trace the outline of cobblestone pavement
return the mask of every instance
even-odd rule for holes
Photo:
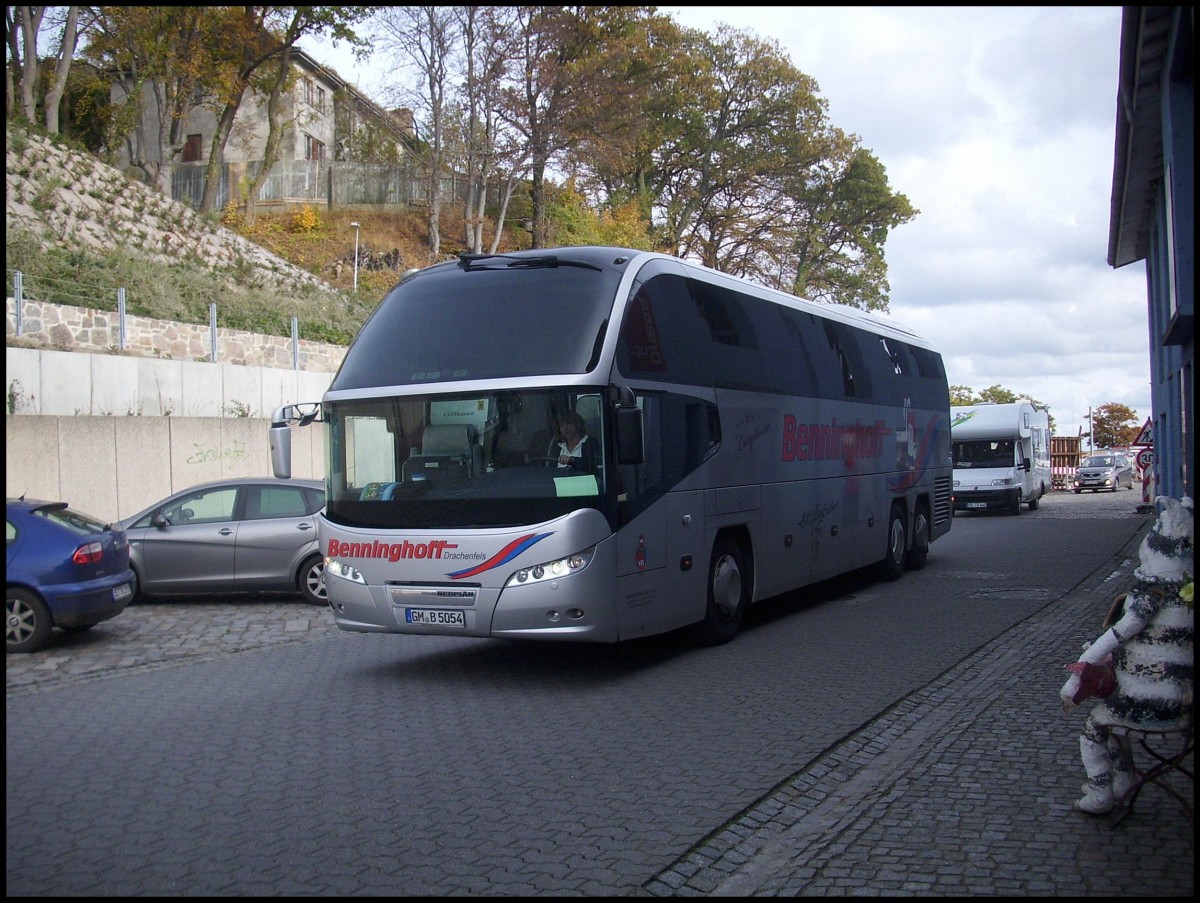
[[[1064,715],[1056,695],[1066,675],[1050,663],[1074,661],[1083,642],[1094,639],[1111,599],[1131,586],[1142,530],[1114,558],[1111,572],[1100,571],[1075,592],[1010,630],[782,783],[643,886],[641,896],[1192,896],[1194,892],[1194,821],[1165,790],[1149,785],[1124,818],[1086,816],[1070,808],[1084,778],[1076,740],[1091,703]],[[1120,501],[1082,502],[1060,505],[1053,517],[1092,516]],[[1194,783],[1174,773],[1167,782],[1194,806]],[[1184,765],[1194,774],[1194,757],[1189,754]]]
[[[32,655],[7,655],[6,684],[8,693],[41,691],[100,677],[117,669],[147,670],[169,666],[182,660],[201,660],[284,643],[298,643],[338,635],[331,610],[288,597],[262,596],[220,601],[196,600],[155,602],[138,601],[119,615],[83,633],[65,634],[56,630],[48,647]]]

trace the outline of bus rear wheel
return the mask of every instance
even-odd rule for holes
[[[907,530],[905,520],[905,515],[902,506],[897,503],[892,505],[889,517],[885,555],[880,563],[879,570],[884,579],[891,581],[898,580],[904,572],[906,565]]]
[[[716,538],[710,560],[706,611],[704,619],[695,626],[698,639],[703,645],[720,645],[734,638],[740,627],[749,598],[749,582],[744,575],[744,557],[740,546],[725,533]]]
[[[922,503],[917,506],[913,524],[913,537],[912,546],[907,555],[906,566],[909,570],[918,570],[924,567],[927,561],[930,545],[930,525],[927,507]]]

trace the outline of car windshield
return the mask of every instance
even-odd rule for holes
[[[970,440],[953,442],[953,467],[963,469],[1009,467],[1014,463],[1015,448],[1013,440]]]
[[[1110,467],[1114,466],[1114,458],[1110,456],[1093,456],[1085,459],[1084,466],[1093,467]]]

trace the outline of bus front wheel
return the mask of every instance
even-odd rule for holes
[[[718,645],[733,639],[740,627],[748,601],[749,583],[744,573],[744,558],[740,546],[725,533],[716,538],[710,560],[706,611],[704,619],[696,625],[696,633],[700,642],[705,645]]]

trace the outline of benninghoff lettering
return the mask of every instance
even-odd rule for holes
[[[386,543],[377,541],[364,543],[349,543],[330,539],[327,552],[328,557],[353,558],[369,558],[386,559],[393,563],[401,559],[436,559],[446,557],[443,553],[448,549],[454,549],[459,546],[443,540],[435,540],[425,543],[412,543],[407,540],[400,543]]]
[[[846,460],[878,458],[883,456],[883,439],[892,432],[881,418],[870,426],[865,426],[856,421],[853,425],[839,424],[835,419],[827,424],[798,424],[794,415],[784,415],[781,460],[786,462],[794,460],[803,461],[830,460],[841,458]]]

